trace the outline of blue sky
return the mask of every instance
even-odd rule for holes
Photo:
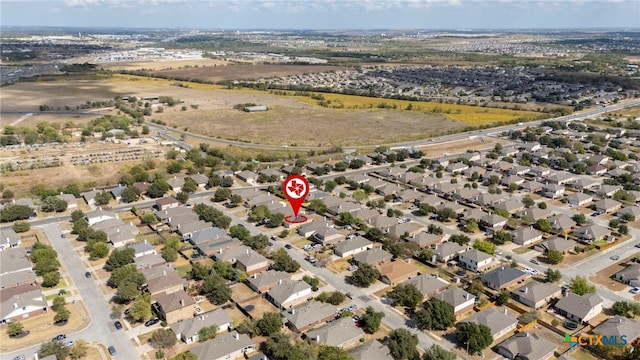
[[[0,0],[0,21],[2,26],[109,27],[227,29],[393,29],[506,29],[549,28],[640,28],[640,1],[636,0],[452,0],[143,0],[51,0],[47,1],[17,0]]]

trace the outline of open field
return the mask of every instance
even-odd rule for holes
[[[227,61],[215,59],[192,59],[184,60],[158,60],[136,61],[123,62],[103,63],[97,63],[97,68],[116,71],[119,70],[136,70],[145,69],[153,71],[179,69],[183,69],[193,67],[208,67],[225,66],[229,64]],[[91,59],[84,58],[79,60],[78,63],[82,63],[82,60],[91,61]]]
[[[266,78],[309,73],[314,73],[330,71],[344,70],[344,67],[322,65],[262,64],[238,64],[223,66],[217,66],[177,68],[182,62],[174,62],[173,69],[157,71],[153,72],[154,75],[167,76],[172,78],[195,79],[216,82],[230,80],[237,80]]]

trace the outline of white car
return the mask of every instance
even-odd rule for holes
[[[629,291],[633,294],[640,294],[640,287],[636,287],[632,289]]]

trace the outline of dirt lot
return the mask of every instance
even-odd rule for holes
[[[221,66],[226,68],[228,62],[223,60],[209,59],[196,59],[194,60],[162,60],[140,61],[121,62],[113,63],[101,63],[97,64],[97,68],[102,68],[108,70],[133,70],[146,69],[156,71],[162,70],[181,69],[192,67],[201,67],[203,68]],[[83,59],[79,59],[78,63],[82,63]],[[84,61],[88,61],[92,59],[87,59]]]
[[[589,280],[595,283],[600,284],[606,286],[609,290],[616,291],[620,291],[628,287],[627,286],[615,280],[611,279],[611,276],[623,269],[625,267],[617,263],[606,268],[596,273],[596,275],[589,277]]]
[[[188,68],[176,69],[176,65],[180,66],[180,62],[175,62],[172,70],[155,71],[154,74],[178,78],[190,78],[216,82],[228,80],[236,80],[266,78],[309,73],[316,73],[330,71],[344,70],[344,67],[318,65],[262,64],[238,64],[223,66],[192,67]]]

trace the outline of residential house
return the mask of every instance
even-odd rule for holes
[[[604,213],[613,213],[622,208],[622,204],[619,202],[615,200],[607,198],[604,199],[599,201],[598,200],[595,204],[595,210]]]
[[[636,340],[640,338],[640,324],[637,320],[616,315],[606,320],[591,331],[595,334],[598,334],[606,336],[615,336],[620,340],[624,335],[628,344],[633,344]]]
[[[240,254],[236,258],[236,268],[240,270],[245,272],[247,275],[251,276],[251,275],[263,272],[269,269],[270,265],[269,260],[260,254],[253,250],[249,248],[250,249]]]
[[[280,281],[277,285],[270,289],[266,295],[267,300],[271,302],[278,308],[286,308],[307,298],[312,292],[312,287],[304,281],[300,281],[288,279]]]
[[[134,255],[136,258],[141,257],[147,255],[154,255],[158,254],[154,246],[150,244],[145,240],[142,242],[140,242],[132,244],[128,246],[134,250]]]
[[[249,354],[255,351],[256,348],[254,343],[248,335],[233,331],[216,337],[189,349],[189,352],[193,353],[198,360],[230,360],[245,359],[245,354]]]
[[[454,287],[448,289],[441,293],[434,296],[437,299],[446,302],[454,307],[454,313],[457,317],[461,315],[472,310],[474,306],[475,300],[475,295],[468,292],[459,287]]]
[[[604,197],[613,197],[617,191],[622,190],[622,186],[616,185],[601,185],[598,191],[597,192],[598,195]]]
[[[397,219],[394,218],[381,215],[372,220],[369,224],[372,226],[385,232],[387,232],[390,227],[395,225],[396,223],[397,225]]]
[[[527,181],[520,185],[520,192],[523,193],[531,194],[541,192],[544,188],[544,184],[541,183],[536,181]]]
[[[446,290],[449,283],[438,276],[434,274],[421,274],[407,281],[408,284],[412,284],[421,292],[423,296],[423,300],[426,300]]]
[[[490,329],[494,340],[502,337],[516,329],[518,321],[516,317],[508,312],[506,308],[502,311],[495,307],[490,307],[480,311],[461,321],[463,323],[473,323],[486,326]]]
[[[220,254],[230,249],[239,247],[243,244],[240,240],[227,236],[216,239],[197,243],[195,249],[202,255],[209,257],[214,257],[218,254]]]
[[[550,250],[556,250],[562,252],[563,254],[574,250],[577,243],[573,240],[565,238],[557,237],[552,237],[545,240],[536,245],[536,249],[545,253]]]
[[[587,322],[602,312],[603,304],[603,299],[596,294],[591,293],[580,296],[573,293],[568,293],[567,295],[559,299],[555,306],[557,312],[568,319],[580,323]]]
[[[279,180],[285,179],[284,178],[284,174],[281,172],[275,169],[271,168],[266,168],[268,169],[261,170],[258,172],[261,176],[262,175],[266,176],[270,178],[275,178]]]
[[[329,213],[335,216],[339,215],[342,213],[349,213],[353,215],[357,211],[362,209],[362,205],[361,204],[349,201],[345,201],[338,204],[331,206],[327,209]]]
[[[374,219],[380,216],[380,213],[376,210],[367,208],[365,209],[360,209],[353,213],[354,217],[358,219],[362,220],[363,223],[368,223]]]
[[[91,206],[95,205],[95,198],[96,196],[99,192],[94,189],[87,191],[81,193],[81,196],[87,204]]]
[[[188,240],[191,244],[196,245],[201,243],[223,239],[229,237],[229,236],[226,230],[216,227],[211,226],[204,229],[198,231],[192,232],[190,237]]]
[[[373,266],[392,261],[392,254],[380,248],[372,248],[374,249],[367,250],[354,255],[353,260],[358,264],[367,264]]]
[[[390,355],[388,347],[377,340],[372,340],[362,345],[357,347],[349,351],[349,355],[355,360],[393,360],[393,357]]]
[[[9,287],[0,288],[0,323],[5,323],[10,321],[14,321],[36,316],[47,312],[47,302],[40,286],[32,283]]]
[[[348,317],[344,317],[336,320],[319,328],[307,331],[305,334],[305,338],[310,341],[315,341],[320,344],[342,348],[347,348],[352,346],[365,336],[364,331],[359,327],[357,327],[352,319]]]
[[[406,238],[407,241],[415,243],[421,248],[425,248],[425,247],[441,243],[444,239],[444,235],[439,235],[428,233],[423,231],[415,235]]]
[[[167,180],[167,182],[172,190],[176,193],[182,192],[181,191],[184,184],[184,178],[178,178],[174,176],[174,177]]]
[[[565,214],[558,214],[553,216],[549,219],[550,223],[554,230],[560,234],[567,234],[572,231],[577,224],[572,218]]]
[[[167,263],[165,259],[161,256],[156,253],[152,253],[134,258],[134,263],[139,270],[160,266],[166,265]]]
[[[337,311],[337,307],[333,305],[316,301],[310,301],[293,307],[288,310],[281,313],[286,322],[287,326],[292,330],[298,332],[303,332],[315,326],[319,325],[335,318]]]
[[[490,267],[493,261],[493,256],[478,250],[474,249],[470,249],[459,254],[458,260],[465,268],[476,272],[485,270]]]
[[[632,221],[637,221],[640,217],[640,207],[634,206],[628,206],[619,210],[616,215],[621,218],[626,217]]]
[[[534,221],[536,221],[540,219],[546,219],[552,216],[553,214],[552,210],[548,209],[541,209],[537,207],[531,207],[520,213],[519,216],[522,218],[528,217]]]
[[[400,185],[393,183],[388,183],[384,186],[376,189],[375,190],[376,193],[382,196],[389,196],[394,195],[400,193],[403,189]]]
[[[578,193],[574,193],[569,195],[566,197],[570,206],[575,207],[587,205],[593,201],[593,196],[590,195],[585,193],[579,192]]]
[[[578,179],[570,186],[580,191],[590,190],[601,185],[602,183],[600,180],[591,178],[592,177],[582,177]],[[606,169],[604,169],[604,172],[606,172]]]
[[[155,208],[159,210],[165,210],[171,208],[175,208],[179,206],[180,205],[179,201],[172,197],[164,197],[157,199],[155,204]]]
[[[527,332],[523,332],[515,335],[502,342],[496,346],[496,352],[506,358],[512,360],[520,359],[525,360],[546,360],[553,357],[557,346],[556,344],[536,334]]]
[[[507,220],[508,219],[496,214],[487,214],[481,218],[479,224],[487,233],[492,234],[498,231],[503,229],[507,224]]]
[[[157,276],[152,277],[147,275],[153,272],[152,268],[142,270],[144,276],[145,274],[146,284],[146,290],[153,296],[162,293],[170,293],[183,290],[186,280],[179,276],[179,275],[175,269],[170,268],[156,267],[162,270],[162,274]]]
[[[626,267],[615,274],[614,277],[619,281],[633,287],[640,287],[640,263],[635,263]]]
[[[546,283],[535,281],[533,281],[511,291],[511,295],[513,299],[525,305],[535,309],[538,309],[543,307],[550,303],[552,299],[559,298],[562,293],[562,289],[558,286],[551,283]]]
[[[105,211],[99,208],[95,210],[85,213],[85,219],[87,222],[89,226],[91,226],[99,222],[111,219],[116,219],[117,217],[115,214]]]
[[[8,227],[3,229],[0,235],[0,251],[11,248],[18,247],[21,243],[21,238],[12,228]]]
[[[493,205],[494,210],[504,210],[510,213],[510,214],[514,214],[517,212],[522,211],[526,208],[523,202],[513,199],[509,199],[500,202]]]
[[[610,240],[611,234],[611,230],[596,224],[590,224],[592,225],[587,225],[573,231],[573,235],[578,238],[581,243],[590,244],[599,240]]]
[[[412,278],[419,274],[419,268],[403,260],[398,260],[380,265],[377,268],[380,273],[380,280],[384,283],[394,286],[402,282]]]
[[[56,198],[63,201],[67,203],[67,210],[72,211],[76,210],[78,208],[77,201],[74,195],[70,194],[66,194],[60,193],[62,194],[55,195]]]
[[[134,182],[131,186],[138,191],[139,194],[144,196],[145,195],[147,194],[148,190],[151,186],[152,184],[148,182]]]
[[[152,296],[152,302],[155,302],[155,308],[161,319],[171,324],[185,319],[192,318],[194,314],[196,306],[195,307],[196,301],[183,290],[181,288],[180,290],[168,293],[165,292],[156,294]]]
[[[283,271],[269,270],[258,274],[254,274],[246,279],[247,283],[250,288],[259,293],[263,293],[268,291],[280,283],[280,282],[291,278],[290,274]]]
[[[115,187],[111,188],[109,191],[116,201],[120,202],[122,194],[127,187],[127,186],[120,184]]]
[[[251,171],[245,170],[244,170],[235,174],[237,178],[248,183],[254,184],[256,183],[259,175]]]
[[[372,242],[365,238],[360,236],[356,236],[351,239],[343,241],[339,243],[334,246],[334,251],[335,255],[342,258],[354,255],[362,252],[368,250],[373,249],[373,242]]]
[[[543,233],[531,227],[526,227],[522,228],[519,228],[512,233],[513,237],[513,242],[519,245],[523,246],[527,246],[532,244],[537,241],[541,240],[543,236]]]
[[[480,276],[480,280],[482,281],[484,285],[494,290],[498,291],[509,287],[526,279],[526,274],[519,269],[505,266],[501,266]]]
[[[312,240],[317,243],[324,245],[330,245],[338,243],[345,240],[346,236],[335,229],[331,227],[320,227],[312,234]]]
[[[329,227],[333,227],[333,225],[325,220],[318,221],[313,221],[302,225],[298,227],[297,231],[300,236],[307,238],[313,235],[317,231],[324,228]]]
[[[391,226],[387,234],[392,237],[397,238],[402,238],[414,236],[419,233],[423,227],[417,223],[409,222],[404,222],[406,223],[401,223]]]
[[[433,250],[434,255],[437,261],[445,263],[456,258],[458,255],[466,250],[466,248],[454,242],[445,242],[435,246]]]
[[[212,311],[200,314],[194,317],[180,321],[171,325],[170,327],[176,335],[177,339],[182,341],[188,344],[199,341],[199,331],[204,328],[214,326],[218,327],[216,333],[219,333],[230,330],[232,320],[226,312],[221,307]]]
[[[546,197],[554,199],[563,196],[565,192],[565,187],[561,185],[553,184],[548,184],[546,185],[545,185],[542,191],[542,195]]]

